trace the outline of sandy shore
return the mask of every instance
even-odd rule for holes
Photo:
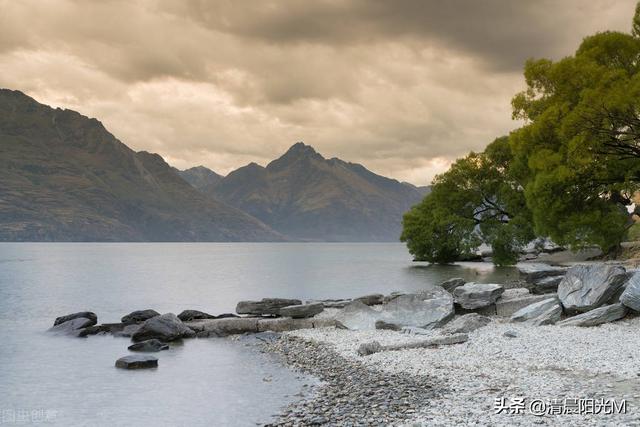
[[[283,424],[296,425],[309,424],[310,418],[303,422],[304,411],[313,411],[341,403],[332,394],[339,385],[354,383],[341,398],[349,400],[350,393],[363,387],[361,377],[366,377],[365,386],[375,391],[377,378],[383,378],[381,388],[404,393],[404,387],[393,383],[398,378],[405,378],[411,389],[411,378],[417,379],[413,383],[424,385],[425,399],[412,399],[411,412],[395,407],[388,413],[373,410],[365,404],[357,408],[359,423],[348,417],[348,406],[341,409],[343,418],[337,419],[332,411],[312,419],[316,424],[339,425],[368,425],[385,424],[419,426],[444,425],[569,425],[574,426],[597,425],[640,425],[640,317],[591,328],[547,326],[537,327],[494,320],[491,324],[472,333],[467,343],[431,349],[419,349],[377,353],[366,357],[357,356],[356,350],[360,344],[375,340],[384,345],[410,342],[426,338],[410,336],[391,331],[350,331],[331,328],[302,330],[285,333],[272,350],[289,356],[286,361],[293,366],[319,376],[326,375],[328,368],[323,358],[336,367],[334,381],[326,381],[316,389],[316,404],[311,397],[287,409],[281,419]],[[614,400],[619,405],[626,399],[626,414],[548,414],[565,405],[567,411],[577,403],[573,399],[583,399],[583,405],[593,405],[604,412],[607,408],[597,399]],[[496,413],[496,399],[519,414]],[[534,415],[529,405],[535,400],[537,412],[548,412],[542,416]],[[524,399],[524,410],[519,409],[518,399]],[[515,333],[514,339],[504,335],[508,330]],[[353,395],[356,401],[364,399],[361,394]],[[392,383],[390,388],[383,383],[390,378]],[[296,412],[302,416],[286,416]],[[337,368],[349,366],[344,372]]]

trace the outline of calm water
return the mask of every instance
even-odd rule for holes
[[[82,339],[51,336],[45,333],[57,316],[90,309],[98,314],[99,322],[117,322],[122,315],[137,309],[152,308],[160,312],[179,312],[184,309],[198,309],[214,314],[233,311],[238,300],[268,297],[292,297],[304,299],[354,297],[373,292],[388,293],[395,290],[419,290],[426,285],[457,276],[480,282],[500,282],[516,274],[512,269],[496,269],[481,263],[441,267],[414,263],[402,244],[259,243],[199,244],[180,243],[162,244],[4,244],[0,247],[0,424],[95,425],[252,425],[265,421],[312,380],[290,372],[269,356],[260,353],[250,346],[224,339],[192,340],[159,354],[160,366],[158,370],[134,372],[114,369],[115,359],[127,354],[128,339],[99,336]]]

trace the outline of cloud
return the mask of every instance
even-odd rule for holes
[[[44,103],[73,109],[102,120],[109,130],[134,149],[155,151],[180,168],[203,164],[223,174],[249,162],[266,163],[301,139],[327,156],[362,163],[376,172],[418,184],[428,183],[435,173],[442,172],[452,160],[484,145],[518,125],[510,120],[510,97],[523,87],[520,67],[529,56],[559,58],[573,52],[583,36],[606,29],[627,30],[636,3],[631,0],[581,0],[518,2],[503,0],[407,0],[227,1],[123,1],[27,0],[19,2],[0,0],[0,86],[20,89]]]

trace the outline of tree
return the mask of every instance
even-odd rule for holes
[[[494,263],[499,264],[512,264],[516,262],[519,249],[534,238],[529,211],[526,206],[522,187],[511,172],[510,165],[513,157],[507,136],[495,140],[481,153],[471,153],[466,157],[455,162],[449,170],[435,178],[431,193],[419,204],[410,210],[404,217],[401,240],[406,242],[409,250],[417,259],[440,263],[452,262],[469,256],[483,243],[491,245],[494,252]]]
[[[510,139],[515,156],[513,170],[524,185],[527,204],[531,210],[536,234],[549,236],[557,243],[577,248],[595,244],[607,252],[616,250],[632,223],[627,208],[632,202],[632,196],[640,187],[640,37],[640,11],[637,7],[633,22],[635,36],[616,32],[604,32],[585,38],[575,55],[556,62],[545,59],[528,61],[525,67],[525,76],[528,89],[513,98],[514,117],[525,120],[526,125],[511,134]]]

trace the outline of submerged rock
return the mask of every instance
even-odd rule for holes
[[[114,337],[115,336],[122,337],[130,337],[140,329],[142,325],[138,323],[134,324],[123,325],[125,326],[119,331],[113,332]]]
[[[465,333],[469,333],[474,331],[487,325],[491,322],[491,318],[474,313],[470,313],[458,317],[450,322],[443,328],[443,332],[448,334]]]
[[[627,283],[624,291],[620,297],[620,302],[626,306],[636,311],[640,311],[640,272],[635,272],[630,278]]]
[[[538,325],[553,324],[560,320],[562,312],[562,307],[557,298],[548,298],[524,307],[512,315],[511,321],[516,322],[530,322]]]
[[[164,341],[171,341],[183,338],[190,338],[195,336],[195,332],[185,325],[175,314],[169,313],[151,318],[145,321],[141,326],[132,336],[133,342],[138,342],[154,338]]]
[[[156,352],[169,349],[169,346],[165,343],[157,339],[150,339],[133,344],[128,347],[128,350],[132,351],[143,352]]]
[[[501,296],[504,291],[504,286],[497,284],[490,284],[468,283],[459,287],[454,290],[454,296],[455,302],[465,309],[476,309],[489,306],[495,303],[497,299]]]
[[[212,319],[217,317],[201,311],[195,310],[184,310],[177,316],[182,322],[203,319]]]
[[[443,287],[445,290],[451,293],[458,287],[462,286],[467,282],[462,278],[451,278],[441,283],[439,286]]]
[[[118,359],[115,363],[115,367],[123,369],[141,369],[156,368],[158,365],[158,359],[152,356],[140,355],[130,355]]]
[[[49,329],[49,332],[59,335],[81,336],[81,334],[84,328],[94,325],[94,319],[90,319],[81,317],[77,317],[54,326]]]
[[[310,304],[295,305],[284,307],[279,310],[279,314],[283,316],[295,318],[307,318],[312,317],[320,313],[324,310],[324,305],[321,303],[312,303]]]
[[[626,315],[628,310],[624,305],[618,303],[600,307],[564,320],[556,324],[559,326],[576,326],[583,327],[596,326],[605,323],[613,322],[622,318]]]
[[[301,300],[293,299],[271,298],[264,298],[259,301],[240,301],[236,307],[236,313],[240,314],[255,315],[279,315],[280,309],[289,306],[302,304]]]
[[[570,268],[565,276],[560,283],[558,289],[558,296],[564,308],[569,312],[586,312],[605,304],[616,294],[626,281],[628,277],[626,271],[623,267],[610,265],[595,264],[593,265],[578,265]]]
[[[122,323],[134,323],[141,322],[145,321],[149,319],[161,315],[157,311],[150,309],[140,310],[134,311],[122,317],[121,320]]]
[[[67,322],[71,320],[79,318],[83,318],[88,320],[91,322],[87,326],[97,325],[97,316],[94,312],[90,312],[79,312],[63,316],[57,317],[54,322],[54,326]]]
[[[125,325],[121,323],[108,323],[106,324],[94,325],[83,329],[78,336],[85,337],[90,335],[105,334],[116,334],[122,331]]]

